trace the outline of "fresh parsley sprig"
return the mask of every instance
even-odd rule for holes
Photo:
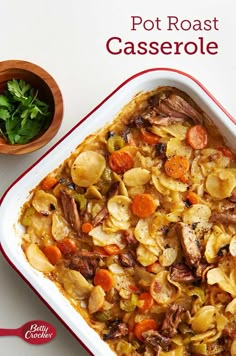
[[[27,143],[40,134],[40,132],[47,129],[50,124],[52,116],[48,104],[38,99],[38,92],[34,90],[29,83],[27,83],[23,80],[18,80],[14,79],[7,82],[7,89],[0,97],[0,135],[11,144],[23,144]]]

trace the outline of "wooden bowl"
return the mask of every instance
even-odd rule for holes
[[[21,79],[30,84],[34,89],[38,90],[38,98],[48,104],[52,113],[52,119],[50,125],[45,132],[28,143],[24,144],[9,144],[0,136],[0,153],[6,154],[17,155],[29,153],[39,149],[48,143],[56,134],[61,126],[63,115],[63,101],[60,89],[51,75],[42,68],[35,64],[26,61],[18,60],[8,60],[0,62],[0,93],[1,95],[6,88],[8,80],[17,79]]]

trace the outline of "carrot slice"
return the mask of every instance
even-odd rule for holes
[[[139,306],[140,311],[144,312],[149,310],[152,307],[153,303],[153,299],[150,293],[146,292],[139,294],[139,301],[141,302]]]
[[[104,291],[108,291],[112,288],[114,283],[112,275],[108,270],[104,269],[98,269],[94,277],[94,284],[96,285],[100,285],[103,289]]]
[[[62,259],[62,254],[59,248],[55,245],[48,245],[50,246],[46,246],[43,250],[44,253],[48,259],[50,263],[54,265]]]
[[[171,177],[176,179],[181,177],[185,174],[186,174],[189,169],[189,162],[186,157],[176,155],[170,158],[166,161],[164,166],[166,174]]]
[[[186,137],[187,143],[194,149],[198,149],[196,150],[202,149],[206,147],[208,143],[208,135],[206,129],[201,125],[195,125],[188,129]]]
[[[75,241],[70,238],[64,238],[63,240],[59,241],[58,240],[57,246],[62,253],[63,255],[67,256],[75,252],[77,248],[76,245]]]
[[[131,292],[134,293],[139,293],[140,291],[139,287],[136,285],[132,284],[131,283],[128,287]]]
[[[107,257],[109,256],[105,251],[103,247],[98,246],[94,246],[93,248],[93,252],[102,257]]]
[[[110,245],[103,246],[104,251],[109,255],[111,256],[112,255],[117,255],[121,253],[121,250],[118,245],[114,244],[110,244]]]
[[[87,223],[83,223],[82,226],[82,232],[87,233],[89,233],[93,228],[93,224],[89,222],[85,222]]]
[[[49,175],[50,176],[45,177],[41,183],[41,187],[42,189],[47,191],[48,190],[52,189],[58,182],[58,180],[56,178]]]
[[[146,143],[152,145],[156,144],[160,141],[160,137],[156,135],[151,132],[147,131],[145,128],[141,128],[140,130],[141,136],[141,140]]]
[[[140,193],[135,196],[132,202],[131,207],[133,214],[141,218],[145,218],[151,216],[155,211],[157,207],[157,205],[155,201],[151,195],[147,193]]]
[[[233,153],[230,149],[230,148],[226,146],[222,146],[218,148],[223,154],[225,156],[231,159],[233,158]]]
[[[135,324],[134,329],[134,334],[140,341],[144,341],[144,339],[142,335],[145,331],[152,330],[157,330],[157,322],[153,319],[143,319],[143,320]]]
[[[190,203],[190,204],[194,205],[192,204],[198,204],[200,200],[198,195],[194,192],[190,191],[186,194],[186,198]]]
[[[114,151],[109,157],[109,162],[110,168],[114,171],[119,174],[123,174],[124,173],[128,170],[134,167],[134,160],[132,156],[127,152],[122,150],[116,150],[118,151]]]
[[[147,266],[146,269],[148,272],[153,273],[158,273],[160,270],[160,264],[159,262],[156,262],[152,263],[153,264]]]

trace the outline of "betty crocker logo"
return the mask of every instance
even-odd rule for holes
[[[56,331],[54,327],[49,323],[45,321],[38,320],[34,320],[28,322],[22,326],[16,329],[0,329],[0,336],[16,336],[20,337],[25,341],[31,344],[43,344],[51,341],[56,335]]]

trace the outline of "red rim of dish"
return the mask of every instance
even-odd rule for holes
[[[208,90],[204,86],[202,83],[189,74],[182,71],[176,69],[168,68],[160,67],[162,68],[153,68],[142,71],[137,73],[130,77],[122,83],[113,91],[102,101],[83,118],[75,125],[59,140],[35,162],[14,181],[5,192],[0,199],[0,205],[1,205],[6,195],[11,188],[25,175],[35,166],[69,135],[83,122],[109,99],[118,91],[129,82],[138,77],[145,74],[150,72],[161,71],[173,72],[181,75],[186,77],[190,79],[198,85],[207,95],[224,113],[236,126],[236,121]],[[31,284],[17,268],[14,264],[10,259],[4,250],[2,245],[0,242],[0,250],[7,261],[11,266],[18,274],[31,288],[43,302],[53,313],[59,320],[68,330],[79,342],[84,349],[91,355],[94,355],[91,351],[83,342],[72,330],[66,323],[57,313]]]

